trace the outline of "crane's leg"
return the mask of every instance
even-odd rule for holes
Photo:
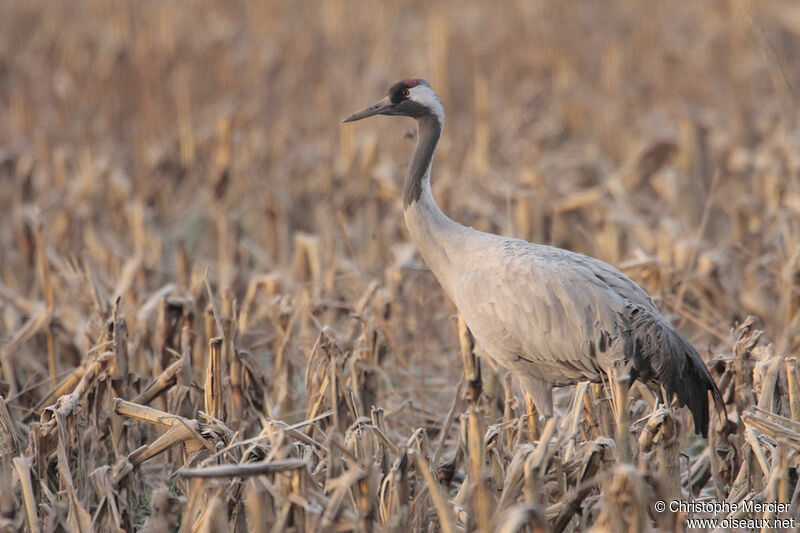
[[[522,389],[532,398],[535,405],[540,414],[548,418],[553,416],[552,385],[546,381],[527,375],[518,375]]]
[[[525,393],[528,418],[528,426],[530,443],[539,439],[540,425],[539,415],[543,415],[546,420],[553,416],[552,386],[548,383],[536,378],[531,377],[523,374],[518,374],[522,388]],[[535,406],[535,413],[532,407]]]

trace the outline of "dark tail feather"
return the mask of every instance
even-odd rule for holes
[[[666,320],[649,312],[641,307],[635,307],[630,310],[629,318],[633,343],[631,356],[635,375],[643,381],[652,381],[663,386],[669,397],[677,397],[679,404],[688,407],[694,419],[695,432],[706,438],[708,434],[709,416],[708,391],[710,391],[717,411],[721,421],[728,419],[722,396],[714,381],[700,356],[688,340],[684,337]]]
[[[674,390],[680,404],[687,405],[693,417],[695,425],[695,432],[707,438],[708,434],[709,416],[708,393],[710,392],[720,420],[723,421],[727,419],[727,415],[722,396],[719,390],[704,363],[695,350],[692,348],[686,352],[686,379],[677,385]]]

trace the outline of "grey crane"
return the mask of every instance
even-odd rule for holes
[[[515,374],[541,414],[550,418],[553,412],[552,387],[574,384],[584,380],[600,382],[611,360],[623,360],[631,378],[662,387],[669,399],[677,398],[679,404],[689,406],[696,430],[706,438],[709,424],[709,390],[722,420],[726,419],[723,399],[706,366],[690,342],[663,317],[646,292],[612,265],[590,257],[563,249],[477,231],[453,221],[442,212],[433,198],[430,179],[433,156],[444,125],[444,108],[437,94],[423,79],[406,79],[393,85],[384,99],[344,119],[346,123],[377,115],[395,115],[415,118],[418,128],[417,142],[403,187],[403,211],[408,230],[421,255],[463,317],[479,346],[496,362]]]

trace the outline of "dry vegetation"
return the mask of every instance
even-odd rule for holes
[[[795,357],[800,345],[800,128],[796,88],[800,87],[800,10],[794,1],[762,1],[399,2],[79,1],[7,0],[0,10],[0,530],[94,530],[313,531],[323,530],[470,531],[680,530],[685,516],[653,512],[653,501],[670,498],[784,501],[800,515],[800,375]],[[478,228],[570,248],[616,264],[651,293],[708,362],[728,404],[728,421],[705,441],[693,435],[687,410],[662,408],[647,389],[615,381],[560,390],[558,419],[540,426],[510,376],[476,360],[467,334],[405,235],[398,194],[411,146],[411,123],[384,119],[342,128],[340,118],[378,98],[392,81],[424,75],[441,94],[450,115],[434,170],[436,194],[446,213]]]

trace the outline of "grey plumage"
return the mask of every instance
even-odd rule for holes
[[[709,422],[708,395],[710,391],[721,417],[725,416],[724,402],[708,370],[692,345],[662,316],[645,291],[611,265],[590,257],[557,248],[480,232],[452,221],[437,207],[430,189],[430,168],[444,121],[444,110],[438,97],[424,80],[414,79],[395,83],[384,100],[347,118],[346,122],[378,114],[410,116],[418,121],[418,139],[404,187],[404,218],[419,251],[467,323],[479,346],[493,359],[516,375],[543,415],[552,416],[552,386],[570,385],[583,380],[600,381],[612,360],[623,360],[633,379],[663,386],[667,394],[692,411],[696,431],[706,437]]]

